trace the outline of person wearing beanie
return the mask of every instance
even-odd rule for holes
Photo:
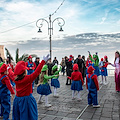
[[[48,66],[46,65],[44,65],[41,72],[40,77],[40,78],[37,89],[37,93],[40,94],[38,101],[38,104],[41,104],[42,103],[41,99],[44,94],[45,96],[45,107],[51,107],[51,104],[48,103],[48,95],[52,93],[51,90],[51,89],[49,85],[48,80],[54,77],[58,77],[56,75],[50,76],[48,76]]]
[[[14,71],[14,67],[12,61],[11,56],[8,56],[6,60],[7,67],[10,67],[12,71]],[[9,76],[9,73],[8,76],[10,80],[12,86],[15,90],[15,84],[11,79]]]
[[[108,75],[107,70],[108,62],[108,58],[105,54],[104,59],[102,58],[103,65],[100,66],[102,79],[101,84],[107,85],[107,78],[106,78]],[[104,83],[103,81],[103,75],[105,79]]]
[[[38,116],[36,100],[35,99],[32,95],[32,84],[35,79],[41,72],[41,70],[43,66],[48,59],[49,59],[49,55],[45,56],[47,57],[43,57],[43,59],[40,64],[39,64],[37,68],[32,74],[28,75],[27,74],[27,70],[26,63],[23,61],[19,61],[16,66],[14,72],[15,77],[16,75],[15,79],[16,89],[16,95],[13,103],[13,107],[12,120],[38,120]]]
[[[1,111],[1,116],[0,114],[1,117],[0,118],[3,118],[3,120],[10,120],[9,117],[11,104],[10,99],[10,92],[11,94],[12,100],[14,97],[15,93],[11,85],[10,80],[7,74],[8,74],[8,72],[7,65],[5,64],[2,65],[1,63],[0,72],[0,97]]]
[[[94,108],[97,108],[101,106],[99,105],[98,104],[98,100],[97,95],[98,97],[97,91],[99,90],[99,86],[97,78],[97,75],[94,74],[94,70],[95,70],[91,65],[88,69],[88,75],[86,77],[86,87],[88,90],[89,91],[88,96],[88,103],[89,107],[91,105],[93,105]]]
[[[32,61],[32,57],[31,54],[28,58],[28,61],[26,62],[27,70],[27,74],[29,75],[33,73],[36,67],[36,66],[35,62]],[[32,88],[34,89],[34,82],[33,80]]]
[[[72,92],[72,99],[75,99],[74,95],[77,90],[78,92],[78,100],[82,100],[80,97],[80,91],[83,90],[82,86],[84,83],[81,72],[78,71],[79,67],[78,69],[78,64],[74,64],[73,69],[73,71],[71,77],[67,77],[72,80],[71,88]]]
[[[97,51],[94,55],[93,53],[93,59],[92,57],[89,51],[88,50],[90,60],[94,63],[92,65],[95,70],[94,73],[95,74],[98,76],[100,75],[99,63],[99,59]]]
[[[51,81],[51,86],[55,87],[54,88],[54,97],[58,97],[57,90],[57,88],[60,88],[60,84],[58,79],[59,77],[59,72],[60,72],[62,68],[60,67],[58,71],[58,66],[56,65],[55,64],[52,68],[53,74],[56,75],[57,75],[57,77],[53,77]]]

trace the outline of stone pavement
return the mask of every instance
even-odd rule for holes
[[[54,99],[53,94],[49,95],[49,101],[52,105],[52,107],[48,108],[44,107],[44,103],[40,104],[38,104],[38,111],[39,119],[37,120],[120,120],[120,93],[116,93],[115,89],[114,78],[113,76],[107,78],[109,83],[108,85],[100,85],[100,90],[98,94],[99,105],[100,103],[101,107],[99,108],[93,108],[92,106],[90,107],[87,106],[87,95],[88,93],[85,86],[83,86],[84,90],[82,91],[81,92],[82,101],[77,101],[77,99],[73,100],[71,98],[71,92],[69,84],[68,86],[65,85],[66,79],[66,77],[64,76],[60,76],[59,79],[61,85],[60,89],[58,89],[59,98],[55,98]],[[37,102],[37,100],[39,96],[36,92],[36,87],[35,87],[33,95]],[[42,99],[44,102],[44,97]],[[11,114],[10,117],[11,119]],[[53,91],[53,88],[52,89]]]

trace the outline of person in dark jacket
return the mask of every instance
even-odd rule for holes
[[[53,61],[54,66],[55,65],[58,65],[59,63],[56,57],[55,57]]]
[[[71,54],[69,60],[68,57],[65,57],[66,68],[66,72],[68,77],[72,77],[71,76],[73,65],[73,56]],[[71,85],[71,81],[69,78],[67,78],[66,85]],[[69,82],[70,80],[70,83],[67,82]]]
[[[39,64],[40,60],[40,58],[38,57],[36,57],[35,63],[36,65],[36,67],[35,70]],[[39,79],[39,75],[35,80],[35,84],[38,84]]]
[[[51,62],[51,58],[50,57],[47,63],[48,69],[48,76],[52,75],[52,67],[55,65]]]
[[[83,54],[82,58],[83,62],[83,73],[82,74],[83,80],[84,82],[84,78],[86,77],[86,65],[85,56]]]
[[[60,65],[62,66],[62,70],[61,71],[63,74],[64,77],[65,71],[65,59],[63,57]]]
[[[4,61],[3,60],[1,56],[1,52],[0,54],[0,63]]]
[[[81,55],[78,55],[78,58],[73,62],[76,63],[77,63],[79,68],[79,70],[83,75],[83,68],[84,64],[83,66],[84,62],[82,59]]]

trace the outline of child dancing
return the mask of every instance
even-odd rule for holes
[[[97,96],[98,96],[97,92],[99,89],[98,80],[97,79],[97,75],[94,74],[94,70],[95,70],[91,65],[88,69],[88,75],[86,77],[86,88],[87,88],[89,92],[88,95],[88,105],[93,105],[94,108],[97,108],[101,106],[99,104],[98,106],[98,101]]]
[[[15,93],[11,85],[10,80],[7,75],[8,73],[7,66],[8,65],[4,64],[0,67],[0,97],[1,111],[1,117],[0,118],[3,118],[3,120],[9,120],[10,109],[11,105],[10,98],[10,93],[11,91],[11,96],[13,100],[14,96]]]
[[[47,57],[43,57],[43,59],[36,69],[32,74],[28,75],[27,74],[27,70],[26,63],[23,61],[19,61],[16,66],[14,71],[14,75],[16,75],[15,81],[16,87],[16,94],[13,104],[13,116],[12,120],[38,120],[38,116],[36,100],[35,99],[32,95],[32,84],[35,79],[40,73],[43,66],[48,59],[49,55],[45,56]]]
[[[61,70],[61,66],[59,70],[58,71],[58,66],[56,65],[55,64],[52,68],[53,74],[56,75],[57,75],[57,77],[53,77],[51,81],[51,86],[55,87],[54,88],[54,97],[59,97],[57,93],[57,88],[60,88],[60,84],[58,79],[59,77],[59,73]]]
[[[51,104],[48,103],[48,95],[52,93],[51,90],[50,86],[49,85],[48,80],[54,77],[58,77],[56,75],[50,76],[48,76],[48,66],[46,65],[44,65],[42,69],[42,71],[40,77],[40,78],[37,89],[37,93],[41,95],[40,96],[38,100],[38,104],[40,104],[42,102],[41,99],[44,94],[45,96],[45,107],[51,107]]]
[[[80,91],[83,90],[82,86],[84,83],[81,72],[78,71],[78,64],[74,64],[73,68],[73,72],[71,76],[72,77],[67,77],[72,80],[71,88],[72,92],[72,99],[75,99],[74,95],[77,90],[78,92],[78,100],[82,100],[80,97]]]
[[[108,57],[106,55],[104,56],[103,65],[101,67],[101,73],[102,79],[101,84],[103,84],[107,85],[108,84],[106,76],[107,78],[108,74],[107,70],[108,62]],[[105,82],[103,82],[103,75],[105,79]]]

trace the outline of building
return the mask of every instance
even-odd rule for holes
[[[5,59],[4,50],[4,45],[0,45],[0,53],[2,58]]]

